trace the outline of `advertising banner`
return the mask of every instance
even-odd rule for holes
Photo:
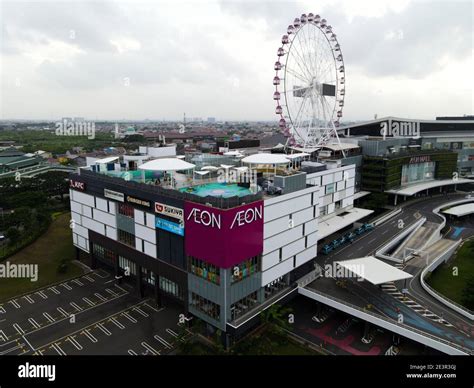
[[[226,210],[211,207],[191,202],[185,202],[185,226],[186,230],[185,245],[186,254],[223,268],[229,268],[245,260],[261,254],[263,250],[263,201],[258,201],[253,203]]]
[[[184,212],[183,209],[174,207],[172,206],[157,202],[155,202],[155,212],[159,214],[163,214],[164,215],[182,220],[184,216]]]
[[[179,235],[184,236],[184,228],[181,224],[177,223],[157,217],[156,218],[156,227],[163,230]]]

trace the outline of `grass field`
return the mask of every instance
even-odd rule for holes
[[[70,214],[66,213],[61,215],[57,215],[45,234],[37,239],[36,241],[1,263],[0,264],[4,264],[8,261],[11,264],[38,264],[38,279],[35,283],[28,279],[22,278],[18,279],[8,278],[4,278],[0,279],[0,301],[4,301],[16,295],[23,294],[50,284],[81,275],[84,271],[79,267],[70,262],[66,273],[59,274],[57,270],[61,259],[65,258],[71,261],[74,257],[74,250],[72,242],[71,230],[69,226]]]
[[[474,240],[463,244],[454,258],[450,259],[447,263],[440,265],[431,275],[427,280],[428,284],[434,289],[443,295],[455,302],[461,304],[462,291],[465,286],[468,279],[474,275]],[[458,276],[453,276],[453,267],[458,267]]]

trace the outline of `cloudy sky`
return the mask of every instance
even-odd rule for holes
[[[390,115],[411,118],[433,118],[437,115],[473,114],[473,34],[473,5],[471,1],[376,0],[322,1],[204,1],[156,0],[152,2],[67,1],[1,2],[0,71],[0,119],[53,119],[80,115],[89,119],[180,119],[185,111],[188,117],[214,117],[231,120],[275,120],[273,96],[273,66],[281,37],[294,18],[309,12],[322,15],[332,25],[341,45],[346,69],[346,89],[345,120],[361,120]]]

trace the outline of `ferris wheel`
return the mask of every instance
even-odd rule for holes
[[[335,140],[339,142],[337,131],[344,104],[345,88],[345,73],[343,57],[340,46],[331,26],[318,15],[310,13],[294,19],[293,24],[288,26],[286,34],[282,36],[281,46],[277,51],[278,58],[274,66],[276,73],[273,79],[275,90],[273,97],[277,104],[275,113],[280,116],[279,125],[287,139],[287,146],[297,146],[307,149],[319,147]]]

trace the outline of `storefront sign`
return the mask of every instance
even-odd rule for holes
[[[122,193],[107,189],[104,189],[104,197],[112,199],[120,202],[124,202],[124,194]]]
[[[164,215],[182,220],[183,220],[184,216],[184,212],[183,209],[160,203],[156,202],[155,203],[155,212],[159,214],[163,214]]]
[[[430,155],[425,155],[423,156],[415,156],[410,158],[409,164],[415,164],[422,163],[431,162],[431,160]]]
[[[184,236],[184,224],[180,224],[170,221],[157,217],[156,218],[156,227],[163,230],[182,236]]]
[[[259,201],[227,210],[206,206],[191,202],[185,202],[185,226],[186,230],[185,249],[186,254],[195,257],[222,268],[228,268],[263,252],[263,201]]]
[[[132,203],[137,205],[149,208],[151,207],[151,202],[146,200],[141,199],[130,196],[127,195],[126,200],[128,203]]]
[[[70,188],[73,189],[81,191],[85,191],[86,185],[84,182],[82,182],[70,179]]]

